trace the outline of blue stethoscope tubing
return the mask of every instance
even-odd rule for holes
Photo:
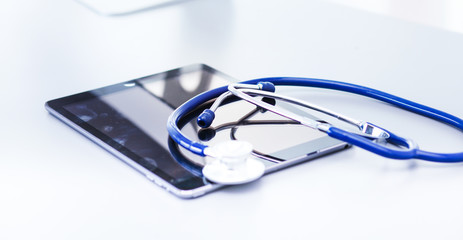
[[[388,103],[400,108],[450,125],[463,132],[463,120],[455,116],[433,108],[399,97],[374,89],[358,85],[338,81],[310,78],[286,77],[270,77],[250,80],[241,82],[243,84],[257,84],[261,82],[270,82],[277,86],[301,86],[328,89],[351,93],[371,98]],[[463,161],[463,152],[457,153],[439,153],[424,151],[410,145],[408,140],[387,131],[390,135],[388,142],[394,143],[398,145],[408,147],[408,149],[393,149],[374,142],[369,139],[333,126],[332,126],[325,132],[331,137],[359,147],[382,156],[394,159],[418,159],[436,162],[445,162],[447,163]],[[228,87],[224,86],[203,93],[194,97],[176,109],[170,116],[167,123],[168,132],[172,139],[180,145],[190,151],[201,156],[205,156],[204,151],[208,146],[198,142],[192,141],[181,132],[178,126],[178,122],[182,117],[202,104],[215,98],[228,91]]]

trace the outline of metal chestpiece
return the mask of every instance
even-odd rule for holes
[[[229,185],[247,183],[255,180],[259,178],[264,174],[265,168],[264,164],[258,160],[251,157],[253,147],[249,142],[232,140],[230,141],[222,142],[210,148],[211,156],[215,156],[211,159],[207,159],[207,163],[202,170],[203,174],[208,180],[221,184],[225,184]]]

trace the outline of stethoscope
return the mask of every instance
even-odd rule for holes
[[[197,119],[198,126],[205,129],[211,125],[215,117],[215,111],[225,100],[233,96],[237,97],[257,106],[303,125],[323,132],[334,138],[348,143],[385,157],[395,159],[418,159],[436,162],[463,162],[463,152],[457,153],[437,153],[420,150],[415,142],[409,139],[403,138],[371,123],[357,120],[337,113],[328,109],[297,99],[275,93],[275,86],[300,86],[329,89],[352,93],[376,99],[455,127],[463,131],[463,120],[450,114],[374,89],[353,84],[336,81],[308,78],[280,77],[282,78],[264,78],[235,83],[205,92],[190,99],[175,110],[170,116],[167,123],[167,127],[170,137],[179,145],[195,154],[206,157],[206,163],[202,170],[202,174],[210,181],[222,184],[237,184],[246,183],[260,178],[266,172],[263,163],[254,158],[250,157],[253,150],[251,143],[243,141],[232,140],[219,143],[213,146],[208,146],[203,143],[191,140],[182,133],[178,125],[180,119],[206,102],[216,99],[212,105],[201,113]],[[356,127],[358,131],[343,130],[324,121],[315,120],[282,108],[266,101],[259,100],[254,96],[262,96],[269,99],[276,99],[311,109],[331,116]],[[390,144],[396,146],[394,149],[385,145]]]

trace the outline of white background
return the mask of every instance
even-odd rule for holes
[[[422,16],[411,20],[388,12],[369,11],[330,1],[289,1],[197,0],[168,5],[131,15],[112,17],[99,16],[75,1],[20,1],[6,0],[0,9],[0,69],[1,145],[0,158],[0,239],[310,239],[463,239],[463,204],[463,164],[428,164],[422,161],[396,161],[382,158],[357,148],[352,149],[272,174],[252,184],[227,188],[194,200],[182,200],[164,191],[99,147],[48,114],[43,107],[47,100],[194,63],[205,63],[239,79],[272,76],[307,76],[345,81],[379,89],[447,111],[463,118],[461,89],[463,85],[463,36],[458,29],[439,23],[428,24]],[[462,151],[463,135],[455,129],[380,103],[346,95],[307,94],[295,92],[296,96],[307,97],[321,105],[334,108],[354,117],[377,123],[403,136],[415,139],[423,149],[447,152]]]

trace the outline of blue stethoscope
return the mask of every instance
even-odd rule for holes
[[[207,161],[202,171],[203,175],[209,180],[222,184],[239,184],[256,180],[264,174],[265,168],[261,162],[251,157],[252,145],[248,142],[233,140],[219,143],[213,146],[208,146],[202,143],[191,140],[182,133],[178,125],[179,121],[187,114],[206,102],[215,99],[215,101],[209,109],[204,110],[197,119],[197,124],[202,128],[208,128],[216,117],[214,113],[225,99],[234,96],[303,125],[326,133],[331,137],[359,147],[385,157],[395,159],[420,159],[429,161],[450,163],[463,161],[463,152],[457,153],[437,153],[420,150],[415,142],[409,139],[403,138],[373,124],[353,119],[304,101],[275,93],[275,86],[300,86],[329,89],[352,93],[376,99],[455,127],[463,131],[463,120],[450,114],[377,90],[353,84],[336,81],[308,78],[280,77],[282,78],[264,78],[235,83],[208,91],[194,97],[176,109],[170,116],[167,123],[167,127],[169,134],[174,141],[184,148],[200,156],[206,156]],[[261,96],[280,100],[318,111],[336,118],[358,128],[358,133],[341,129],[323,121],[314,120],[257,99],[254,96]],[[387,147],[385,142],[400,147],[396,148]]]

